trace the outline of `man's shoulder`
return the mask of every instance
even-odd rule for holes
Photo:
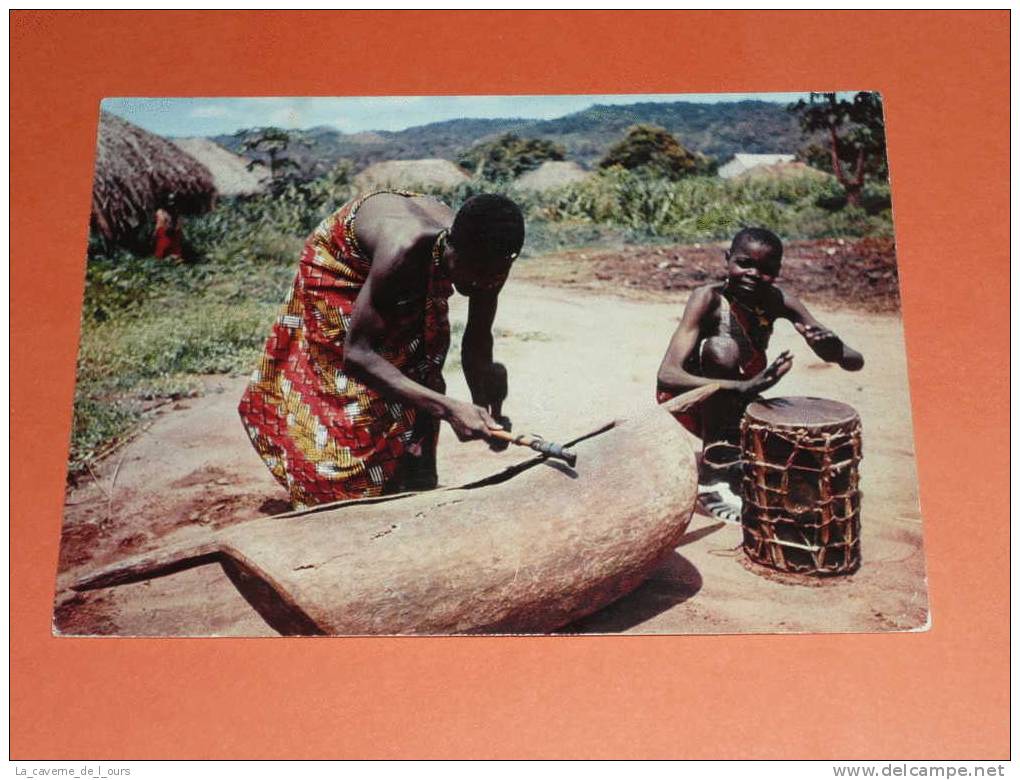
[[[363,246],[374,256],[376,250],[384,250],[387,255],[396,256],[414,252],[423,243],[434,237],[441,225],[441,216],[436,209],[425,208],[414,202],[420,199],[389,193],[379,193],[366,201],[359,210],[355,223],[355,231]]]
[[[433,198],[406,193],[382,191],[367,197],[358,209],[358,218],[367,224],[397,222],[404,226],[420,225],[428,226],[447,221],[453,215],[448,206]]]

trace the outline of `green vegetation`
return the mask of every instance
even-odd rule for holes
[[[267,159],[271,181],[275,182],[298,169],[299,165],[288,154],[288,148],[295,144],[309,145],[300,132],[284,130],[276,127],[252,128],[238,131],[235,136],[242,152],[254,159],[248,164],[248,170],[252,170],[258,159]]]
[[[152,258],[135,258],[125,254],[114,258],[98,257],[89,260],[79,353],[69,473],[78,474],[105,447],[131,429],[146,408],[160,401],[195,395],[202,389],[197,376],[251,370],[294,269],[280,263],[262,264],[256,259],[239,257],[233,268],[222,262],[196,266],[172,266]],[[291,254],[300,246],[300,240],[290,244]]]
[[[837,98],[836,92],[823,93],[811,93],[807,101],[801,100],[789,107],[790,111],[798,117],[802,130],[807,137],[822,138],[821,142],[811,144],[801,151],[801,156],[809,163],[823,170],[831,171],[845,191],[845,200],[850,206],[861,207],[864,197],[865,181],[886,181],[888,177],[884,121],[881,99],[877,92],[857,92],[851,100]]]
[[[676,182],[617,170],[545,196],[541,205],[532,204],[532,209],[551,221],[581,220],[627,230],[631,240],[662,239],[680,242],[730,238],[741,226],[765,225],[787,239],[804,239],[840,236],[890,235],[892,227],[887,186],[871,185],[867,202],[876,206],[872,214],[862,208],[832,208],[842,194],[835,181],[814,178],[721,180],[713,177],[689,177]]]
[[[708,158],[691,152],[681,144],[679,140],[665,129],[654,125],[640,124],[629,128],[624,139],[613,145],[598,165],[602,170],[616,167],[635,172],[647,177],[660,177],[676,181],[691,175],[715,173],[716,164]]]
[[[528,171],[533,170],[546,161],[559,161],[564,159],[564,148],[549,141],[535,138],[522,138],[512,133],[507,133],[492,141],[476,144],[461,155],[457,162],[462,167],[473,171],[476,177],[495,182],[511,180]]]
[[[325,176],[310,182],[286,181],[275,194],[223,201],[213,212],[185,223],[185,231],[195,264],[178,265],[105,247],[97,238],[90,243],[83,308],[69,471],[71,477],[83,471],[98,453],[136,426],[145,409],[161,401],[192,395],[201,390],[200,375],[251,371],[292,278],[305,235],[352,194],[348,185],[349,166],[342,163]]]

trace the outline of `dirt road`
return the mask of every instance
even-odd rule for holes
[[[915,630],[927,625],[928,610],[901,321],[896,316],[815,309],[817,316],[867,357],[864,370],[851,374],[818,361],[787,322],[777,324],[770,355],[790,347],[795,355],[794,368],[771,395],[815,395],[847,402],[859,410],[863,422],[865,459],[861,465],[863,497],[863,566],[854,576],[795,585],[750,571],[739,552],[740,529],[698,514],[674,555],[642,587],[609,607],[567,628],[572,632],[701,633]],[[66,588],[72,577],[118,557],[165,545],[170,538],[203,537],[209,529],[289,509],[284,491],[276,485],[248,443],[235,413],[245,378],[210,378],[207,395],[162,408],[143,434],[103,463],[98,478],[69,494],[56,595],[55,629],[70,634],[169,635],[274,635],[215,564],[144,582],[79,595]],[[496,325],[496,354],[510,372],[510,396],[505,407],[517,431],[534,431],[563,441],[652,402],[655,373],[687,294],[646,300],[511,281],[502,298]],[[488,474],[528,455],[519,449],[494,454],[482,443],[460,444],[445,425],[440,441],[440,483],[454,485]],[[455,350],[451,351],[446,370],[450,395],[468,397]],[[451,299],[451,320],[464,322],[466,298]]]

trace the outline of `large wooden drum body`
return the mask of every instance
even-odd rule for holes
[[[475,483],[456,488],[339,503],[285,515],[245,521],[154,552],[119,561],[88,575],[72,586],[82,590],[135,582],[197,565],[219,562],[250,604],[280,633],[345,635],[396,634],[525,633],[553,631],[608,604],[637,587],[676,546],[688,526],[697,496],[697,467],[688,434],[669,417],[669,403],[566,442],[579,455],[576,469],[537,457]]]
[[[789,397],[755,401],[747,409],[741,424],[741,442],[743,454],[743,550],[752,561],[785,572],[819,575],[849,574],[860,566],[860,497],[858,468],[862,455],[860,418],[849,405],[819,398]]]

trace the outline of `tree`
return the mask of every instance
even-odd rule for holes
[[[665,129],[655,125],[640,124],[629,127],[625,138],[610,148],[599,164],[600,168],[622,167],[629,170],[641,170],[676,181],[686,176],[710,172],[714,164],[713,159],[687,150],[679,140]]]
[[[286,172],[299,168],[299,164],[289,157],[284,156],[289,147],[296,143],[308,145],[298,131],[287,131],[277,127],[261,127],[237,131],[234,136],[241,141],[241,150],[262,157],[268,157],[271,182],[275,182],[286,176]],[[255,165],[259,164],[259,160],[251,160],[247,165],[248,170],[252,170]]]
[[[798,117],[802,131],[811,137],[822,136],[824,145],[811,144],[801,151],[801,156],[812,165],[829,168],[846,192],[847,204],[860,207],[862,190],[867,177],[885,178],[888,172],[885,151],[885,132],[881,98],[877,92],[857,92],[852,99],[840,98],[833,92],[811,93],[807,102],[803,99],[787,108]]]
[[[474,171],[475,176],[492,181],[510,180],[538,167],[547,160],[560,161],[566,156],[564,148],[548,140],[536,138],[522,138],[513,133],[507,133],[491,141],[476,144],[460,155],[457,162],[463,167]]]

